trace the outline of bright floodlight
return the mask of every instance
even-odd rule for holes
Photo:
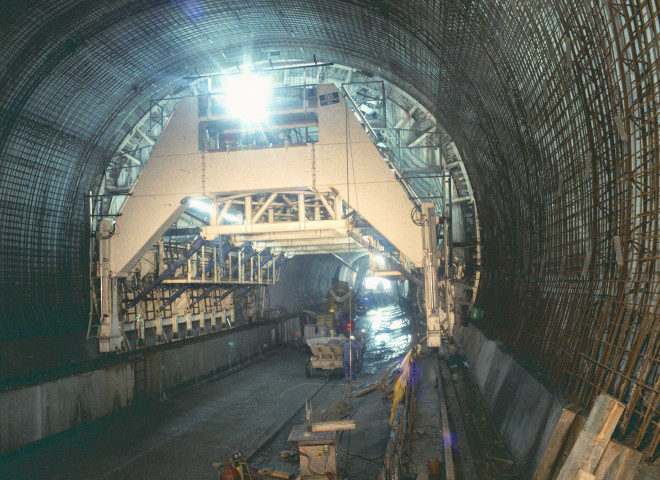
[[[388,290],[392,289],[392,285],[390,280],[380,277],[366,277],[364,280],[364,285],[365,289],[370,290],[375,290],[379,289]]]
[[[188,207],[191,208],[201,211],[205,212],[209,212],[211,211],[211,207],[209,203],[202,200],[194,199],[192,199],[188,201]]]
[[[270,83],[268,79],[251,74],[228,76],[225,85],[226,99],[226,106],[230,115],[242,119],[243,121],[256,123],[266,118],[267,114],[267,106],[270,95]]]

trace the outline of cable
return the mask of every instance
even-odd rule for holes
[[[307,466],[310,471],[315,475],[326,476],[326,472],[319,472],[313,469],[311,465],[311,461],[310,457],[306,454],[298,450],[298,454],[307,458],[308,462]]]
[[[380,463],[380,460],[384,457],[386,453],[384,453],[376,457],[372,458],[368,457],[355,453],[353,453],[347,450],[342,447],[340,441],[341,437],[341,433],[338,442],[338,446],[342,451],[348,455],[359,458],[376,463]],[[349,432],[349,449],[350,447],[350,430]]]
[[[414,224],[421,227],[424,223],[423,215],[422,214],[421,207],[414,206],[411,211],[411,219]]]
[[[346,459],[344,470],[344,475],[347,476],[348,472],[348,464],[350,457],[351,456],[347,454]],[[349,429],[348,440],[348,449],[350,449],[350,431]],[[338,445],[340,445],[341,437],[341,433],[338,439]]]
[[[350,430],[348,431],[349,435],[348,440],[348,449],[344,449],[341,444],[341,438],[345,430],[342,430],[339,435],[337,440],[337,444],[340,450],[347,454],[346,465],[344,471],[347,472],[347,468],[349,456],[357,457],[369,461],[376,463],[379,463],[379,459],[385,456],[385,452],[377,457],[372,458],[351,452],[350,451]],[[348,402],[353,408],[353,412],[342,417],[342,419],[347,417],[352,418],[357,411],[357,407]],[[344,400],[346,397],[344,395]]]
[[[324,385],[328,382],[324,383],[302,383],[292,387],[282,392],[279,398],[281,399],[284,394],[293,389],[304,385]]]
[[[105,240],[110,239],[113,235],[114,237],[116,227],[116,223],[113,223],[112,229],[110,233],[106,236],[101,235],[100,238]]]
[[[353,342],[352,337],[354,326],[354,320],[352,317],[352,305],[351,284],[352,274],[350,270],[347,272],[348,278],[348,292],[349,296],[348,320],[351,327],[349,333],[349,378],[352,383],[353,377]],[[344,99],[345,113],[345,134],[346,138],[345,142],[346,162],[346,176],[347,198],[347,203],[350,209],[350,187],[349,164],[349,110],[348,105]],[[351,258],[351,244],[348,230],[347,233],[347,241],[348,261],[350,264]]]

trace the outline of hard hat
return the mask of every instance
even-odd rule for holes
[[[366,333],[366,331],[367,330],[363,329],[362,328],[361,333]]]
[[[352,334],[350,337],[350,340],[355,340],[355,338]]]

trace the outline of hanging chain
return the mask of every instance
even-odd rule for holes
[[[312,187],[313,191],[316,191],[316,174],[317,176],[316,167],[316,160],[315,147],[315,143],[311,143],[312,153]]]

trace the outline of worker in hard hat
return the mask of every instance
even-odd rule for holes
[[[355,341],[355,337],[351,335],[348,341],[345,342],[343,348],[343,352],[345,372],[345,380],[347,381],[356,380],[356,374],[359,358],[359,344]]]
[[[358,340],[359,349],[358,368],[357,373],[361,373],[363,369],[363,363],[366,346],[366,330],[362,329],[360,333],[360,337]]]

